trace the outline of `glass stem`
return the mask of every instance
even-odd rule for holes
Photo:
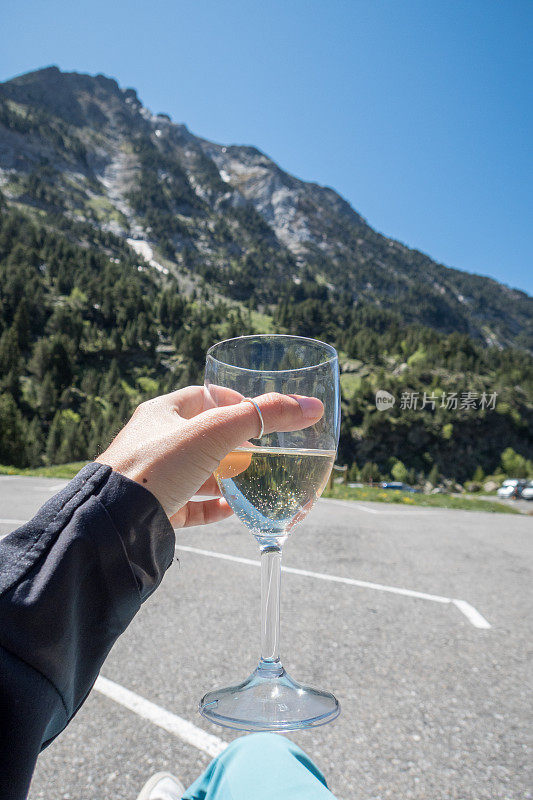
[[[283,670],[279,656],[280,606],[281,552],[281,548],[276,546],[264,548],[261,552],[261,657],[258,668],[263,672],[268,672],[269,675],[280,675]]]

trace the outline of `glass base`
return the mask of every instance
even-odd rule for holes
[[[297,683],[287,674],[279,662],[261,662],[256,670],[241,684],[210,692],[203,697],[199,704],[199,713],[213,723],[230,728],[248,731],[286,731],[319,726],[333,721],[340,714],[340,706],[333,694]]]

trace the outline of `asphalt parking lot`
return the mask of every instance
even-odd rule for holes
[[[289,734],[321,767],[333,792],[343,800],[380,800],[387,798],[431,800],[525,800],[533,796],[529,731],[533,519],[529,517],[322,500],[285,546],[282,588],[282,657],[287,670],[297,679],[335,692],[342,704],[340,719],[322,728]],[[209,528],[177,532],[178,560],[114,648],[101,670],[103,678],[69,727],[41,756],[30,791],[30,800],[134,800],[145,779],[156,770],[172,770],[187,784],[209,763],[210,755],[239,734],[206,723],[195,710],[204,691],[244,679],[256,665],[259,635],[259,574],[256,543],[239,522],[232,518]],[[37,478],[0,477],[0,537],[29,517],[64,482]]]

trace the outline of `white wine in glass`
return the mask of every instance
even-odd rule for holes
[[[284,539],[294,525],[303,520],[321,494],[327,482],[335,457],[335,451],[265,447],[243,447],[235,450],[222,461],[215,474],[223,495],[232,507],[238,518],[260,538]]]
[[[220,342],[208,350],[205,377],[206,392],[213,407],[235,401],[236,397],[251,398],[270,392],[311,396],[321,399],[325,413],[316,424],[302,430],[267,434],[232,451],[219,465],[215,473],[221,492],[239,519],[255,536],[261,551],[261,655],[257,668],[243,683],[210,692],[203,697],[199,706],[200,713],[212,722],[241,730],[290,730],[326,724],[336,718],[341,709],[333,694],[297,683],[284,671],[279,654],[280,577],[282,546],[294,527],[306,517],[325,487],[335,458],[340,426],[340,403],[338,359],[334,348],[316,340],[284,335],[266,335],[241,337]]]

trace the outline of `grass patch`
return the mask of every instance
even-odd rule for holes
[[[95,214],[98,221],[101,222],[116,221],[121,227],[127,227],[127,221],[124,215],[103,195],[91,195],[86,201],[87,207]]]
[[[0,475],[17,475],[37,477],[45,477],[65,479],[71,479],[89,462],[73,462],[61,465],[46,466],[35,468],[20,468],[9,466],[0,465]]]
[[[331,490],[324,492],[324,497],[346,500],[359,501],[368,501],[388,503],[394,503],[402,505],[459,509],[475,511],[482,511],[494,513],[519,514],[519,511],[505,504],[486,500],[464,497],[457,497],[443,494],[431,495],[407,493],[373,487],[351,488],[342,484],[335,484]]]
[[[351,373],[342,373],[340,376],[340,384],[343,398],[348,399],[352,399],[359,390],[361,383],[361,376]]]
[[[266,334],[276,332],[271,316],[251,309],[250,315],[252,328],[255,333]]]

